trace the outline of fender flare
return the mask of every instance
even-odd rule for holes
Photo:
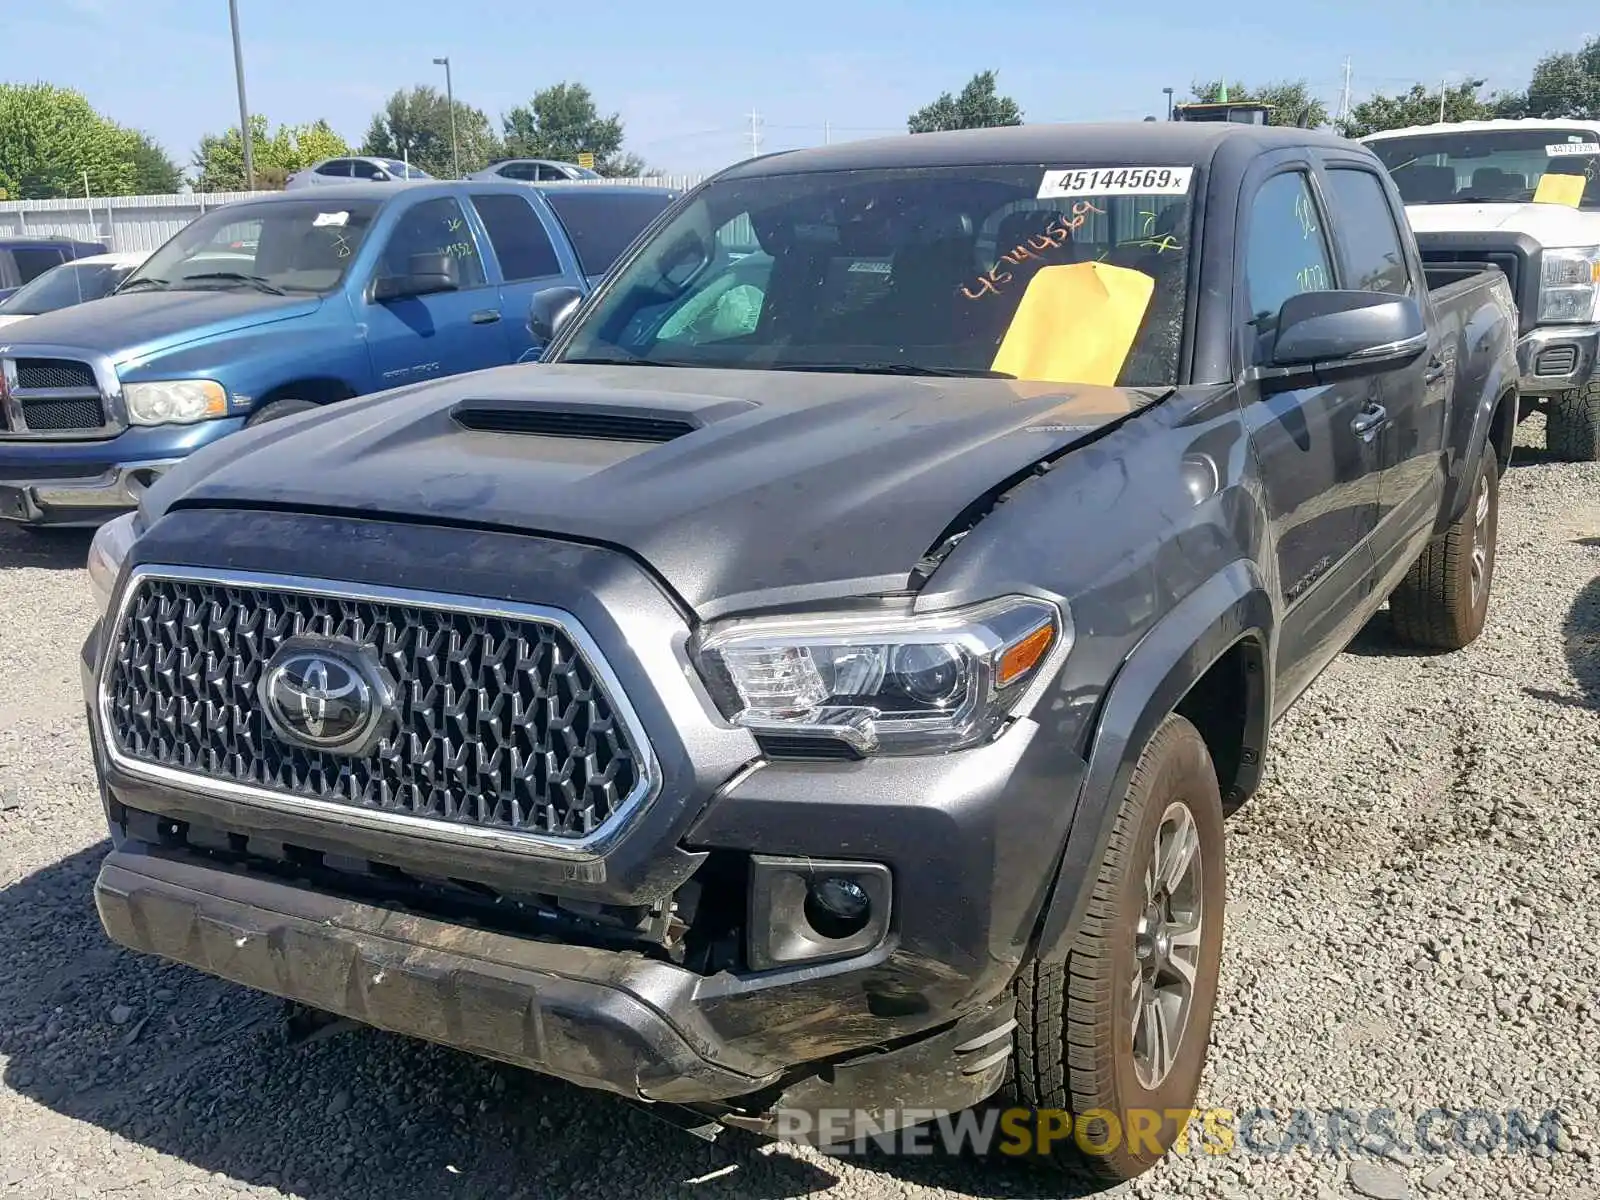
[[[1470,498],[1481,456],[1490,445],[1495,417],[1503,402],[1512,404],[1513,437],[1520,399],[1517,374],[1514,364],[1509,368],[1502,359],[1490,374],[1483,392],[1476,406],[1460,452],[1451,456],[1445,495],[1435,527],[1435,534],[1443,533],[1464,510]],[[1510,447],[1502,471],[1510,465]]]
[[[1245,791],[1253,790],[1261,768],[1272,708],[1271,665],[1276,626],[1275,610],[1265,585],[1254,565],[1237,560],[1190,594],[1143,636],[1115,675],[1100,708],[1074,813],[1050,893],[1040,920],[1037,942],[1038,959],[1053,964],[1064,960],[1088,906],[1098,866],[1109,843],[1121,797],[1126,793],[1135,765],[1155,730],[1196,682],[1228,651],[1245,639],[1255,639],[1262,648],[1246,720]]]

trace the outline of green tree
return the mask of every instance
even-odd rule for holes
[[[145,133],[137,132],[134,136],[132,151],[135,174],[133,185],[134,192],[141,195],[177,193],[184,182],[181,169],[155,140]]]
[[[1338,132],[1347,137],[1356,138],[1380,131],[1439,123],[1440,115],[1440,88],[1419,82],[1403,93],[1391,96],[1376,94],[1352,107],[1347,118],[1337,123]],[[1444,117],[1449,122],[1489,119],[1497,115],[1500,101],[1479,99],[1476,84],[1468,81],[1444,89]]]
[[[29,84],[0,84],[0,186],[10,198],[27,199],[83,195],[86,173],[88,186],[95,195],[119,195],[134,192],[137,178],[135,151],[138,135],[122,128],[95,111],[81,93],[41,82]]]
[[[1600,38],[1590,38],[1578,51],[1554,53],[1543,58],[1536,65],[1526,92],[1505,94],[1497,97],[1496,115],[1511,117],[1532,117],[1540,119],[1569,119],[1600,120]]]
[[[584,84],[562,82],[537,91],[528,104],[514,107],[503,117],[504,153],[509,157],[544,158],[576,163],[579,153],[587,152],[595,155],[595,170],[603,176],[639,176],[645,167],[641,158],[621,151],[624,135],[623,124],[619,114],[602,117],[588,88]]]
[[[1254,87],[1239,81],[1225,83],[1221,79],[1192,84],[1192,99],[1206,104],[1224,101],[1261,103],[1274,107],[1272,118],[1275,124],[1310,128],[1319,128],[1328,124],[1330,115],[1325,103],[1311,94],[1305,79],[1273,81]]]
[[[396,91],[372,120],[360,153],[403,159],[437,177],[448,178],[454,173],[450,103],[444,94],[432,87],[424,85]],[[500,141],[495,135],[489,118],[483,111],[456,100],[455,105],[455,135],[459,142],[460,168],[463,174],[480,169],[500,155]]]
[[[323,120],[297,126],[280,126],[270,133],[267,117],[253,113],[251,145],[256,188],[267,189],[281,187],[289,174],[324,159],[352,153],[349,144]],[[238,128],[234,126],[223,133],[204,135],[193,159],[196,189],[204,192],[248,190],[249,184],[245,177],[242,146]]]
[[[997,71],[987,70],[974,75],[957,97],[946,91],[930,104],[911,114],[907,123],[910,134],[963,129],[1021,125],[1023,113],[1013,98],[997,94]]]

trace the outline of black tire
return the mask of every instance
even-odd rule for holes
[[[1150,1169],[1184,1132],[1181,1121],[1166,1117],[1167,1110],[1190,1110],[1197,1094],[1208,1047],[1220,965],[1225,884],[1223,818],[1218,780],[1206,746],[1190,721],[1175,715],[1165,719],[1142,753],[1120,807],[1109,846],[1097,874],[1087,914],[1064,964],[1025,966],[1016,983],[1018,1029],[1007,1099],[1026,1108],[1069,1110],[1077,1122],[1087,1118],[1086,1153],[1076,1149],[1056,1156],[1063,1166],[1084,1166],[1111,1182],[1130,1179]],[[1189,815],[1199,868],[1198,886],[1182,890],[1185,904],[1198,897],[1200,919],[1189,1005],[1168,1072],[1161,1078],[1142,1079],[1135,1053],[1134,985],[1148,962],[1136,947],[1148,911],[1146,873],[1152,866],[1157,836],[1171,829],[1174,809]],[[1133,1119],[1144,1123],[1146,1136],[1133,1145],[1127,1135]],[[1093,1115],[1097,1111],[1114,1115],[1119,1128]]]
[[[1390,598],[1391,621],[1395,635],[1401,642],[1414,647],[1447,651],[1461,649],[1478,638],[1486,622],[1496,558],[1499,471],[1497,458],[1491,446],[1485,448],[1465,509],[1442,535],[1430,542]]]
[[[1551,397],[1547,418],[1546,440],[1548,450],[1566,461],[1589,462],[1600,461],[1600,381],[1590,381],[1582,386]]]
[[[253,427],[271,421],[321,407],[316,402],[297,398],[286,398],[271,402],[255,412],[247,419],[246,426]]]

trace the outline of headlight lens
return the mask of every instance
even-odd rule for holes
[[[1049,663],[1069,650],[1073,633],[1068,613],[1051,602],[1019,595],[939,614],[822,614],[804,617],[737,620],[711,627],[696,651],[701,670],[722,711],[731,721],[759,733],[844,742],[859,754],[944,752],[992,738]]]
[[[215,381],[198,379],[124,384],[122,390],[130,422],[139,425],[184,424],[224,416],[227,412],[227,396],[222,386]]]
[[[1593,319],[1598,285],[1600,285],[1600,247],[1549,249],[1544,250],[1538,318],[1539,322],[1587,322]]]
[[[93,537],[88,554],[87,569],[91,589],[102,616],[107,612],[119,573],[137,536],[136,522],[138,513],[126,513],[101,526]]]

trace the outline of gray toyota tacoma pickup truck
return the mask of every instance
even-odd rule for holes
[[[1295,128],[1135,124],[938,133],[781,154],[728,168],[664,212],[589,299],[553,289],[535,296],[529,322],[552,339],[546,362],[413,386],[239,433],[178,465],[92,544],[90,574],[104,612],[82,655],[89,718],[112,841],[95,896],[111,938],[303,1005],[611,1091],[681,1119],[825,1142],[1005,1096],[1034,1113],[1159,1115],[1148,1137],[1088,1136],[1107,1175],[1136,1175],[1173,1143],[1198,1087],[1215,1004],[1224,922],[1224,815],[1258,788],[1274,723],[1387,600],[1397,638],[1446,651],[1482,630],[1494,568],[1497,498],[1517,407],[1513,304],[1494,268],[1431,289],[1391,180],[1363,146]]]

